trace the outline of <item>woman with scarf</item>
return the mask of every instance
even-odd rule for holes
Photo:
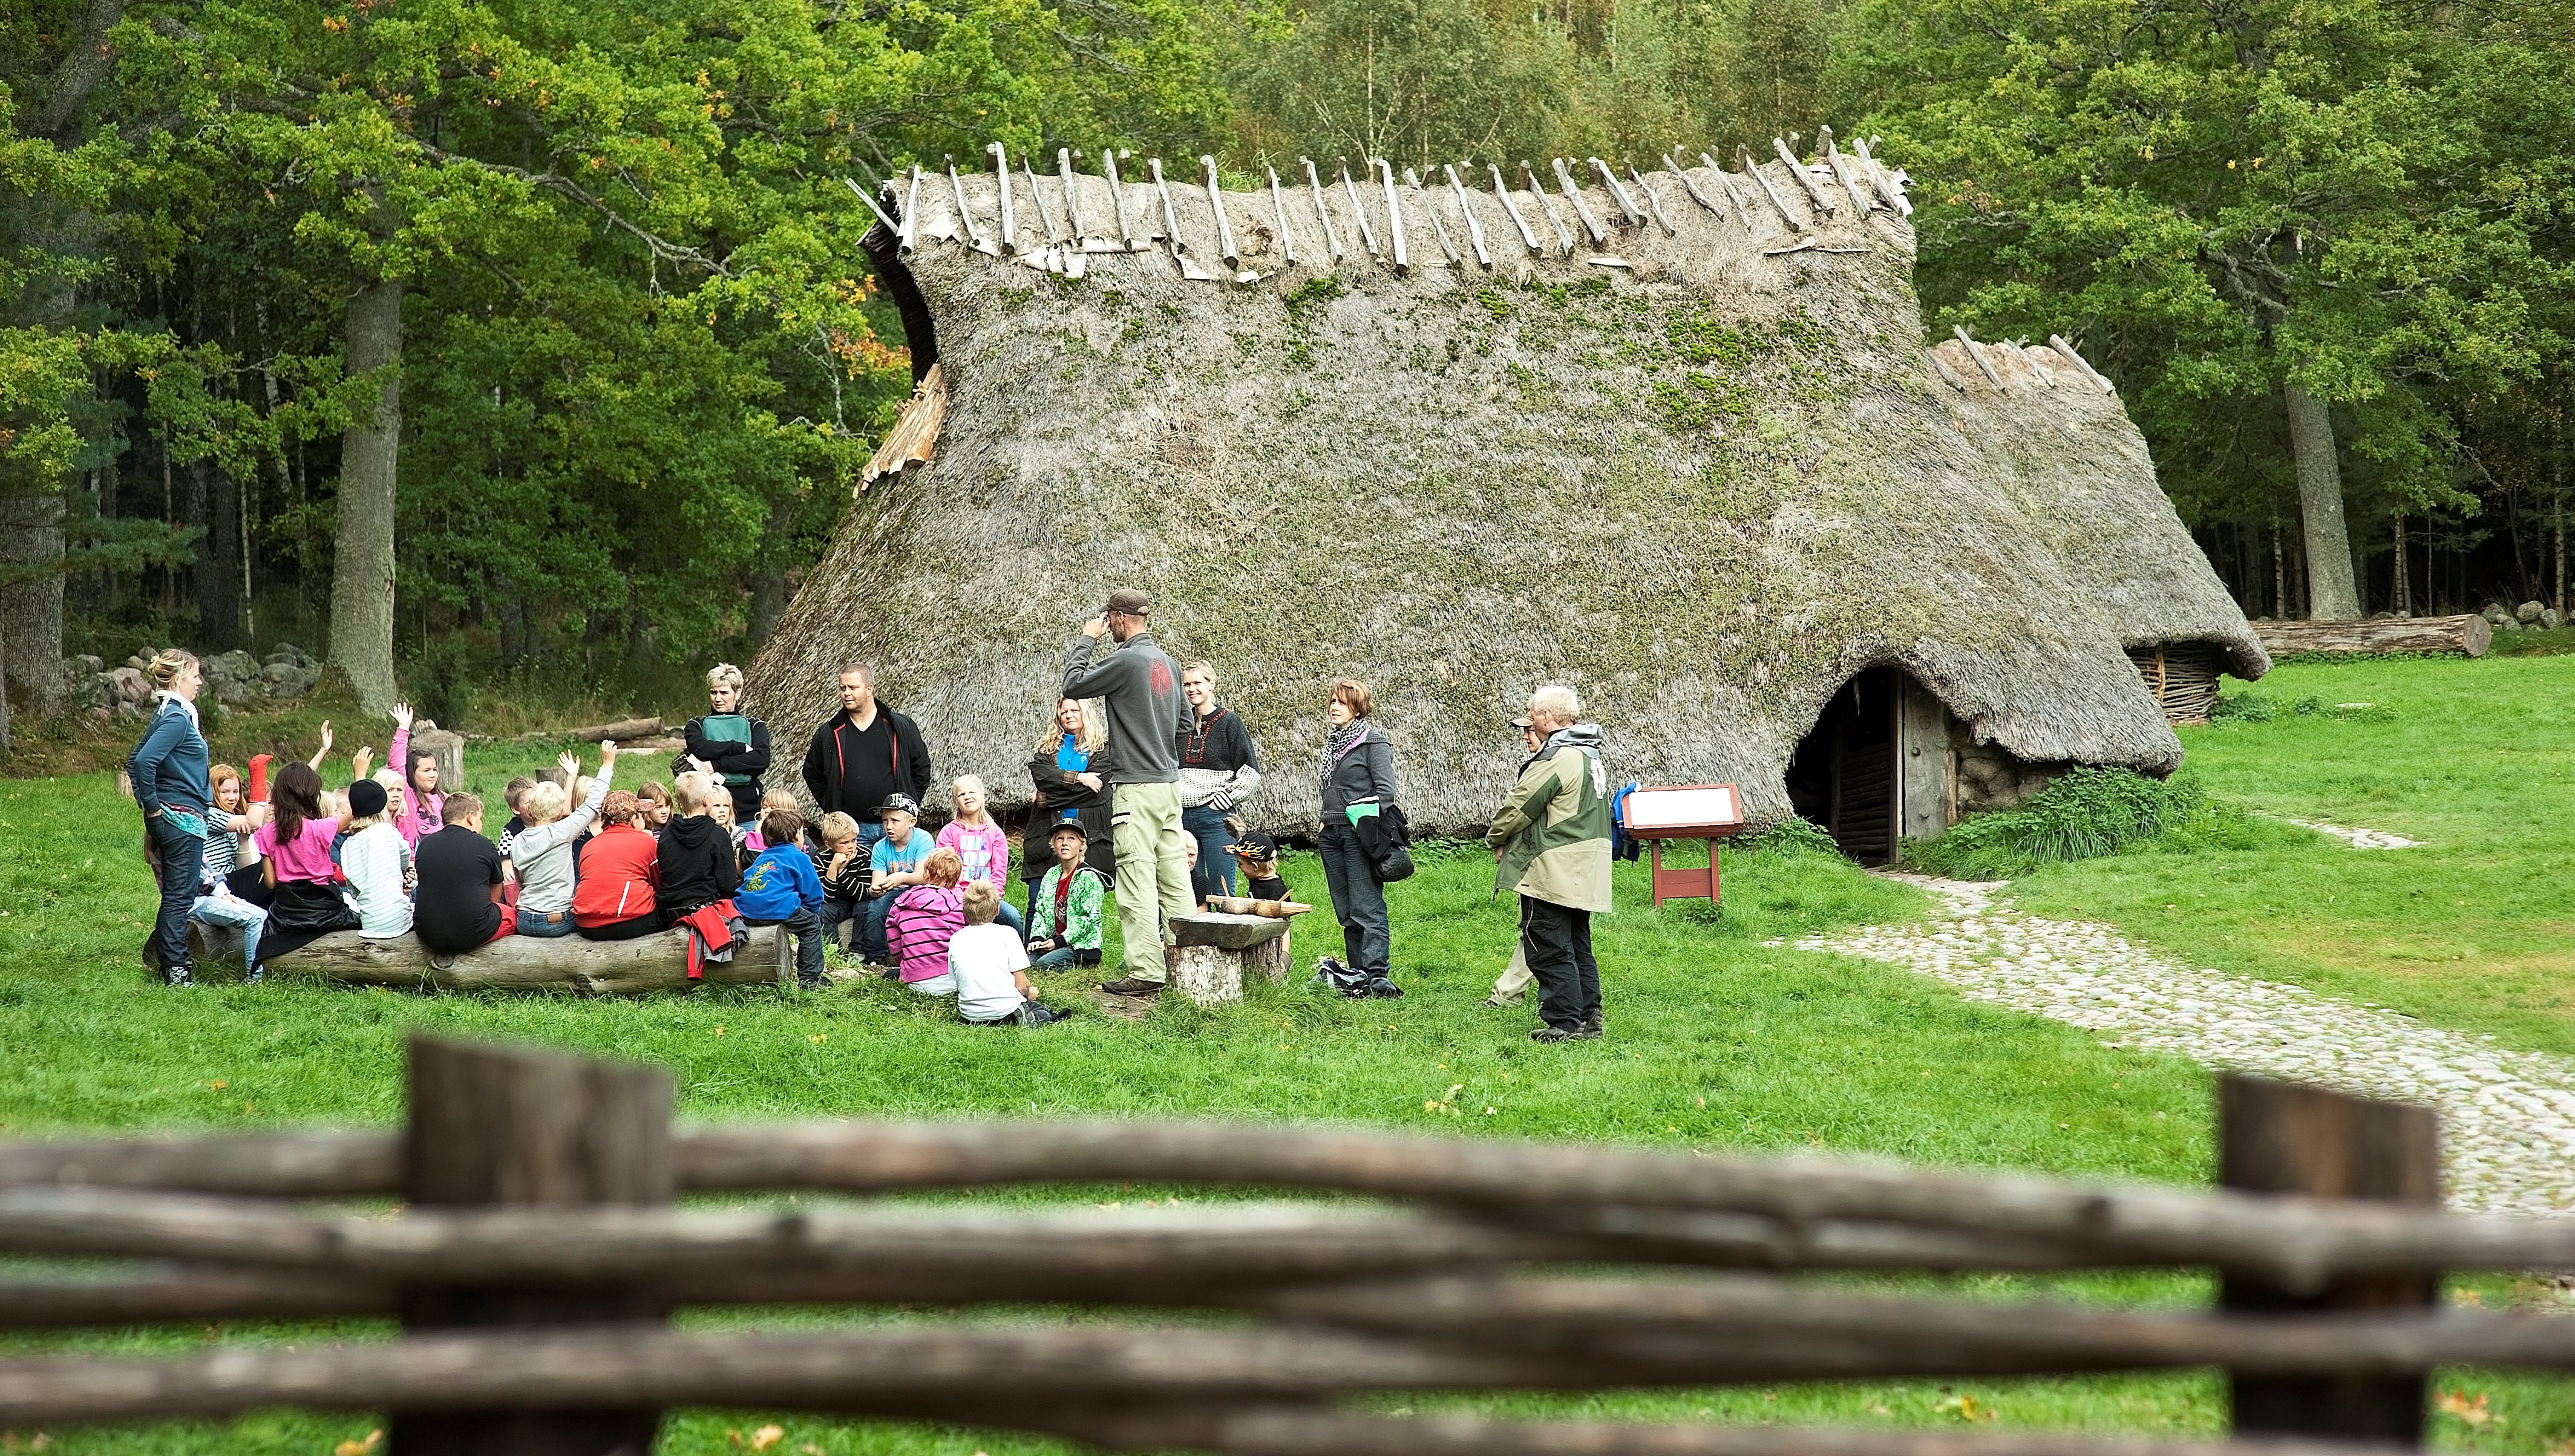
[[[1374,700],[1366,683],[1343,678],[1332,684],[1324,711],[1329,728],[1322,754],[1319,851],[1335,916],[1343,931],[1346,962],[1323,956],[1320,968],[1349,994],[1389,996],[1402,994],[1390,981],[1390,931],[1386,904],[1375,861],[1363,843],[1357,824],[1394,806],[1396,790],[1391,744],[1370,723]]]
[[[210,757],[195,704],[204,677],[197,657],[172,648],[154,655],[146,671],[158,699],[155,717],[125,765],[133,795],[145,818],[147,852],[159,884],[159,908],[143,955],[148,966],[157,966],[170,986],[191,984],[192,967],[187,925],[199,891],[212,798],[209,779]]]

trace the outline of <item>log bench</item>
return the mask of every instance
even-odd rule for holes
[[[673,930],[633,940],[604,942],[579,938],[510,935],[456,956],[435,955],[413,934],[370,940],[353,931],[330,933],[268,963],[270,974],[347,984],[430,990],[546,990],[593,994],[631,994],[688,988],[684,931]],[[753,926],[730,962],[705,964],[702,985],[761,984],[794,979],[792,939],[777,926]],[[243,959],[242,935],[236,928],[190,923],[191,951],[198,966]]]
[[[1176,916],[1170,921],[1179,948],[1170,965],[1173,986],[1198,1004],[1208,1005],[1241,1000],[1247,970],[1267,975],[1274,983],[1286,980],[1291,965],[1290,914],[1303,911],[1302,905],[1288,914],[1239,913],[1211,910]]]
[[[2256,620],[2249,625],[2267,653],[2276,658],[2300,654],[2373,654],[2388,653],[2459,654],[2473,659],[2487,654],[2494,630],[2481,616],[2461,615],[2446,617],[2323,622]]]

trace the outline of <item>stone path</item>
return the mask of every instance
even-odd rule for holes
[[[2337,825],[2332,823],[2280,816],[2285,822],[2343,840],[2356,849],[2378,849],[2420,847],[2423,841],[2414,840],[2386,831]]]
[[[2092,1030],[2112,1046],[2182,1054],[2206,1065],[2322,1084],[2354,1093],[2433,1106],[2443,1115],[2446,1200],[2458,1210],[2575,1215],[2575,1058],[2497,1049],[2490,1038],[2437,1029],[2394,1011],[2170,960],[2129,942],[2107,925],[2028,916],[1995,901],[2001,886],[1896,875],[1933,891],[1947,908],[1920,925],[1866,927],[1795,941],[1799,949],[1847,954],[1902,966],[1944,981],[1967,996]]]

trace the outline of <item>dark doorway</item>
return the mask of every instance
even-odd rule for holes
[[[1865,865],[1885,864],[1893,858],[1896,841],[1898,786],[1898,725],[1902,680],[1894,668],[1871,668],[1849,680],[1824,707],[1814,728],[1799,741],[1786,770],[1786,784],[1793,807],[1802,816],[1826,828],[1845,854]]]

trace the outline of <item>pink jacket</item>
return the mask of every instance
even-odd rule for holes
[[[888,913],[887,929],[889,945],[906,985],[949,974],[948,951],[951,939],[964,923],[962,896],[957,888],[923,884],[901,889]]]
[[[970,828],[954,820],[940,829],[936,837],[936,845],[957,852],[964,866],[961,882],[980,879],[992,882],[1001,893],[1005,904],[1010,899],[1008,873],[1011,855],[1011,840],[999,823],[989,818],[981,828]]]
[[[444,791],[435,791],[423,797],[412,786],[411,765],[408,758],[410,731],[407,728],[399,728],[394,735],[386,761],[387,765],[395,768],[404,778],[403,803],[398,809],[394,821],[406,844],[416,847],[418,839],[425,833],[437,832],[443,825]]]

